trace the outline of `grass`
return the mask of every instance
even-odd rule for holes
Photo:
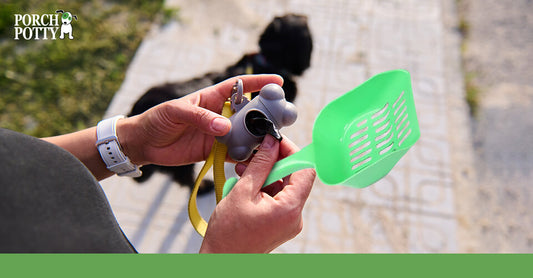
[[[465,85],[465,93],[466,101],[470,109],[470,113],[473,117],[477,116],[479,105],[480,93],[480,89],[476,83],[475,81],[475,77],[476,77],[475,73],[469,72],[468,71],[465,75],[464,79]]]
[[[462,39],[461,44],[461,53],[463,57],[462,62],[463,78],[464,82],[465,94],[465,100],[469,107],[471,117],[476,117],[480,103],[481,91],[480,87],[476,84],[476,78],[477,74],[473,71],[469,70],[465,64],[465,53],[467,50],[468,44],[468,40],[470,33],[470,24],[467,19],[465,14],[465,10],[468,9],[468,3],[463,0],[456,0],[456,5],[458,9],[459,20],[457,29],[460,34]]]
[[[9,4],[1,3],[0,12],[0,127],[6,128],[39,137],[51,136],[70,132],[95,125],[102,117],[111,99],[122,83],[127,68],[142,39],[154,21],[167,19],[177,11],[162,11],[163,1],[118,0],[112,1],[76,1],[52,0],[31,1],[19,1]],[[77,16],[78,20],[72,22],[74,39],[54,40],[14,40],[14,14],[52,14],[58,9],[68,11]]]

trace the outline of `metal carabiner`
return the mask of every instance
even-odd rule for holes
[[[231,105],[231,109],[235,112],[237,112],[249,102],[248,98],[245,97],[243,93],[243,82],[241,79],[237,79],[236,83],[233,85],[232,90],[232,94],[230,99]]]

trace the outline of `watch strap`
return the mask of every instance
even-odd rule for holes
[[[140,177],[142,173],[137,165],[133,164],[123,152],[116,134],[116,124],[118,120],[124,118],[124,116],[121,115],[100,121],[97,126],[97,139],[96,146],[104,162],[109,170],[116,173],[120,176]]]

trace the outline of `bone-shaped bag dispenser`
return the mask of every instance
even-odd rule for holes
[[[231,98],[231,107],[236,113],[229,118],[232,124],[230,132],[224,136],[216,138],[218,141],[225,144],[228,148],[228,153],[230,157],[236,161],[243,161],[248,159],[252,153],[261,143],[266,134],[270,134],[278,140],[282,139],[279,130],[283,127],[291,125],[296,121],[297,115],[296,107],[285,99],[285,94],[282,88],[276,84],[269,84],[264,86],[257,97],[250,101],[243,94],[243,89],[242,80],[238,79],[233,89],[233,94]]]

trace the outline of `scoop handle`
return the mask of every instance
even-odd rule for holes
[[[280,179],[300,170],[315,167],[314,158],[314,149],[311,143],[299,151],[275,163],[270,173],[262,187],[264,187],[273,183]],[[227,195],[236,184],[239,179],[232,177],[227,180],[224,185],[223,192],[223,198]]]

